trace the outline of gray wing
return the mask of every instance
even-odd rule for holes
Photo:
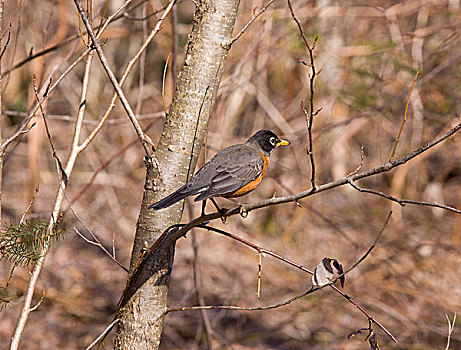
[[[258,177],[263,170],[264,162],[261,156],[251,149],[245,148],[237,151],[225,152],[215,161],[216,165],[213,169],[213,173],[208,180],[207,187],[203,189],[198,197],[195,198],[195,201],[200,201],[214,196],[223,195],[236,191]],[[209,162],[212,163],[213,159]]]

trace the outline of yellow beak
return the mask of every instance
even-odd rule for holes
[[[277,142],[276,147],[288,145],[292,144],[289,141],[285,140],[279,140],[281,141]]]

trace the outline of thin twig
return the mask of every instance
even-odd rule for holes
[[[113,329],[113,327],[121,320],[118,318],[116,318],[113,322],[102,331],[99,335],[85,350],[89,350],[95,345]]]
[[[112,156],[103,163],[92,175],[92,176],[85,186],[73,197],[69,204],[71,206],[89,189],[94,182],[98,174],[101,172],[110,165],[110,163],[119,157],[123,154],[138,141],[135,139],[129,143],[125,146],[119,150]]]
[[[379,191],[375,190],[367,189],[359,186],[353,181],[349,179],[349,184],[355,189],[359,191],[359,192],[368,193],[380,196],[392,201],[396,202],[402,206],[405,206],[406,204],[410,204],[426,206],[435,207],[461,214],[461,210],[446,205],[435,203],[405,199],[402,199],[391,196]]]
[[[145,75],[146,51],[143,51],[140,57],[139,62],[139,89],[137,101],[135,111],[135,113],[138,117],[141,112],[143,99],[144,99],[145,81]],[[147,21],[142,21],[143,42],[147,36]],[[141,11],[143,16],[145,16],[147,12],[147,2],[143,2]],[[138,119],[139,121],[139,116]]]
[[[191,176],[191,171],[193,172],[192,166],[192,162],[194,154],[195,145],[197,137],[199,125],[200,125],[200,119],[202,111],[203,106],[206,100],[207,95],[210,88],[210,86],[207,86],[205,90],[201,105],[200,106],[198,113],[197,120],[194,132],[194,136],[192,142],[188,168],[187,167],[186,181],[188,181],[190,176]]]
[[[83,123],[86,107],[87,96],[91,69],[94,53],[92,50],[88,55],[85,67],[84,75],[82,81],[82,88],[80,96],[80,100],[77,118],[74,129],[74,135],[77,135],[77,137],[74,136],[72,147],[77,151],[75,152],[81,152],[79,146],[80,140],[80,136]],[[89,22],[92,23],[92,17],[90,16]],[[88,34],[88,42],[90,42],[90,38]],[[91,11],[91,6],[89,6],[89,10]],[[80,16],[79,18],[79,25],[80,23]]]
[[[99,27],[100,28],[102,28],[102,25],[104,21],[109,6],[110,0],[106,0],[106,1],[103,12],[101,16]],[[98,29],[99,30],[95,33],[98,35],[99,38],[99,33],[100,35],[102,29]],[[92,14],[89,13],[90,20],[93,17]],[[92,21],[91,24],[93,24]]]
[[[35,201],[37,195],[39,191],[39,185],[37,184],[35,188],[34,193],[30,201],[29,202],[28,206],[25,211],[24,211],[22,216],[20,220],[20,223],[23,223],[27,214],[30,210],[31,209],[33,204]]]
[[[373,242],[369,248],[362,256],[362,257],[336,278],[337,279],[345,275],[354,269],[364,260],[365,260],[375,247],[383,233],[388,224],[392,214],[392,210],[388,215],[381,229]]]
[[[313,276],[313,271],[297,263],[278,254],[272,251],[259,246],[245,239],[233,234],[220,229],[215,228],[207,225],[200,225],[197,227],[204,229],[215,232],[220,234],[238,241],[238,242],[242,243],[255,250],[259,253],[263,253],[271,256],[303,271]]]
[[[192,234],[192,243],[194,255],[193,256],[193,267],[195,288],[198,301],[201,306],[206,306],[204,299],[202,291],[201,284],[200,267],[198,257],[198,251],[199,247],[196,241],[196,236]],[[213,336],[214,332],[211,326],[211,323],[207,314],[203,309],[201,312],[201,316],[205,327],[207,347],[209,350],[213,350]]]
[[[59,171],[58,174],[63,181],[67,184],[68,179],[61,161],[58,156],[52,140],[51,134],[48,125],[44,111],[42,107],[42,103],[40,103],[40,100],[38,94],[36,83],[36,78],[34,74],[33,79],[33,86],[36,99],[41,113],[45,128],[47,136],[48,139],[52,150],[52,154],[56,161],[57,165]]]
[[[169,60],[171,55],[171,53],[170,53],[167,58],[165,63],[162,80],[162,94],[161,92],[162,98],[162,103],[165,116],[166,118],[167,116],[167,110],[165,100],[165,86],[166,76],[168,65]]]
[[[47,117],[48,120],[54,120],[66,122],[71,122],[75,124],[76,118],[70,115],[56,114],[48,114]],[[137,114],[138,120],[146,120],[157,119],[165,116],[163,110],[158,112],[149,113],[141,114]],[[28,112],[24,112],[9,110],[2,111],[2,115],[7,116],[25,118],[30,114]],[[131,122],[127,118],[123,117],[124,118],[116,118],[108,120],[104,123],[107,125],[117,125]],[[84,120],[82,124],[95,126],[99,124],[99,121],[93,120]]]
[[[149,146],[154,147],[152,140],[144,133],[123,91],[109,65],[106,57],[98,41],[85,12],[79,0],[73,0],[78,10],[98,55],[102,65],[108,76],[123,106],[135,129],[138,135],[138,137],[142,145],[147,156],[151,157],[153,156]]]
[[[248,28],[262,13],[266,11],[269,6],[274,2],[274,0],[270,0],[267,4],[263,6],[264,7],[257,12],[256,11],[256,7],[254,8],[252,17],[248,23],[244,26],[238,34],[231,39],[227,45],[227,48],[230,49],[230,48],[245,32]]]
[[[176,0],[172,0],[165,9],[162,15],[157,22],[157,23],[132,59],[128,63],[123,73],[119,83],[122,87],[133,67],[147,47],[154,38],[161,28],[161,26],[166,17],[171,10]],[[84,150],[99,132],[109,116],[115,105],[116,100],[118,95],[115,92],[114,94],[108,108],[99,122],[99,123],[86,139],[79,147],[80,151]],[[153,160],[158,169],[158,162],[155,156]]]
[[[379,233],[370,247],[360,259],[355,262],[352,266],[340,275],[336,277],[336,278],[330,285],[336,292],[340,294],[355,306],[359,310],[366,315],[370,323],[369,329],[371,329],[371,322],[375,323],[378,327],[382,329],[396,344],[397,341],[390,331],[389,331],[378,321],[370,314],[359,304],[353,299],[348,295],[334,285],[334,282],[352,270],[359,264],[369,255],[376,245],[382,234],[387,226],[392,213],[391,211],[387,217]]]
[[[98,239],[91,231],[86,228],[91,235],[95,241],[92,241],[87,238],[74,227],[74,231],[84,240],[88,243],[97,246],[107,255],[121,268],[126,272],[129,273],[128,269],[121,264],[115,257],[115,254],[113,255],[104,247]],[[114,247],[113,250],[114,252]]]
[[[145,21],[150,18],[165,10],[169,5],[166,5],[161,8],[150,13],[142,17],[139,17],[133,16],[127,13],[127,12],[123,14],[123,17],[130,20],[137,21]],[[148,0],[143,0],[138,3],[134,5],[126,11],[132,11],[138,7],[150,1]],[[182,2],[184,0],[177,0],[175,4],[176,5]]]
[[[80,34],[76,34],[64,40],[63,41],[43,50],[40,51],[33,54],[29,54],[29,56],[22,60],[16,63],[12,66],[4,71],[0,76],[0,80],[1,79],[9,74],[13,71],[20,68],[21,67],[27,63],[39,57],[43,56],[60,48],[80,37]]]
[[[35,306],[34,306],[30,308],[30,312],[32,312],[36,310],[41,305],[43,301],[45,296],[45,292],[43,290],[42,295],[40,299]]]
[[[288,5],[290,10],[291,16],[297,25],[305,46],[308,51],[310,60],[309,67],[311,70],[311,74],[309,74],[309,88],[310,92],[309,101],[309,112],[307,113],[304,108],[301,101],[301,108],[307,116],[307,129],[309,141],[307,152],[310,160],[311,168],[311,180],[312,192],[316,192],[315,177],[315,166],[313,146],[313,142],[312,131],[314,116],[316,116],[320,110],[314,112],[314,82],[317,75],[314,59],[314,55],[313,53],[318,37],[315,38],[312,46],[310,46],[305,35],[301,24],[297,18],[294,12],[292,5],[291,0],[287,0]]]
[[[391,155],[389,161],[393,161],[398,143],[400,139],[403,130],[407,117],[407,113],[413,88],[414,88],[417,78],[419,74],[419,71],[417,71],[414,80],[410,89],[407,101],[403,119],[397,136],[395,140]]]
[[[287,300],[279,303],[266,306],[258,307],[247,307],[231,305],[216,305],[194,306],[190,306],[175,308],[169,308],[166,312],[186,311],[193,310],[201,310],[222,309],[226,310],[249,311],[260,311],[274,309],[290,304],[295,301],[321,288],[311,288],[306,291]],[[327,286],[328,284],[324,285]]]
[[[21,123],[17,129],[12,135],[2,142],[0,146],[0,153],[4,152],[9,145],[10,144],[21,135],[27,133],[33,126],[27,129],[27,126],[32,118],[34,117],[39,107],[56,87],[60,84],[62,80],[66,77],[68,73],[74,69],[76,65],[84,59],[89,53],[93,49],[89,48],[77,58],[58,78],[52,85],[47,88],[43,95],[38,103],[36,103],[27,116]],[[48,81],[51,79],[46,79],[43,87],[48,86],[47,80]],[[50,73],[51,78],[52,73]]]
[[[0,62],[3,57],[3,56],[7,49],[10,41],[11,35],[11,22],[10,25],[7,31],[5,34],[7,33],[7,39],[5,44],[1,50],[0,57]],[[2,76],[2,72],[0,70],[0,76]],[[4,39],[3,38],[3,35],[2,38],[0,40]],[[2,11],[3,13],[3,10]]]
[[[176,89],[176,84],[178,69],[178,65],[177,61],[179,41],[178,36],[178,8],[177,3],[173,5],[172,12],[171,20],[172,28],[172,71],[171,69],[172,75],[172,92],[174,93]]]
[[[361,148],[361,152],[360,153],[361,157],[361,161],[358,167],[352,172],[345,176],[348,177],[349,177],[355,174],[361,169],[364,164],[365,160],[364,159],[364,147],[362,144]]]
[[[445,314],[448,324],[448,331],[447,342],[445,350],[449,350],[450,346],[450,342],[452,333],[454,329],[457,316],[456,312],[454,315],[453,322],[450,321],[450,319],[447,314]]]
[[[257,255],[259,256],[258,263],[258,267],[257,286],[257,298],[260,299],[261,299],[261,286],[262,268],[262,261],[263,253],[261,252]]]
[[[112,254],[105,248],[97,237],[83,221],[76,212],[73,208],[69,202],[69,208],[77,219],[82,225],[90,234],[94,240],[94,241],[89,240],[74,227],[75,232],[83,239],[88,243],[100,247],[101,250],[107,255],[120,267],[126,272],[129,273],[129,270],[118,261],[115,256],[115,245],[113,244],[113,254]],[[113,238],[113,243],[114,243],[115,238]],[[68,201],[67,197],[66,195],[66,198]]]

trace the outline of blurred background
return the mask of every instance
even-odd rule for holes
[[[354,1],[293,1],[294,10],[310,43],[318,36],[314,52],[318,76],[315,82],[315,108],[323,108],[315,118],[313,130],[317,185],[340,179],[357,168],[361,161],[360,147],[364,146],[364,171],[388,161],[416,71],[420,71],[396,157],[404,156],[460,122],[461,103],[461,12],[459,0]],[[449,329],[446,317],[461,312],[461,215],[441,209],[409,205],[402,207],[383,198],[343,186],[300,201],[301,207],[292,203],[253,211],[247,218],[231,217],[225,226],[218,222],[211,223],[313,269],[324,256],[336,258],[347,268],[362,256],[377,236],[390,210],[394,214],[372,254],[347,276],[344,290],[399,339],[396,345],[378,328],[374,327],[380,346],[395,349],[445,349]],[[69,233],[49,252],[39,280],[33,305],[45,296],[37,310],[31,313],[21,343],[21,349],[84,349],[111,321],[128,275],[97,247],[84,241],[73,228],[90,237],[82,221],[123,265],[128,266],[145,177],[143,150],[123,109],[118,104],[99,134],[80,156],[71,175],[63,208]],[[231,47],[199,166],[225,146],[244,141],[256,131],[267,127],[293,143],[274,152],[266,179],[256,191],[237,200],[243,204],[310,189],[310,163],[306,151],[308,143],[306,120],[299,103],[309,99],[309,68],[300,63],[309,59],[297,26],[290,14],[286,1],[276,0]],[[369,324],[365,316],[328,287],[280,309],[253,312],[224,310],[175,312],[167,314],[161,349],[369,349],[363,333],[348,340],[346,335]],[[279,303],[305,291],[311,286],[310,276],[270,257],[263,258],[261,300],[256,297],[258,254],[237,242],[210,232],[194,231],[178,242],[170,287],[170,306],[215,305],[261,306]],[[79,20],[72,0],[28,1],[5,1],[3,31],[11,24],[11,38],[2,60],[3,80],[2,136],[7,137],[16,129],[34,102],[33,74],[39,86],[54,69],[56,78],[86,49],[79,34]],[[191,0],[180,0],[143,58],[130,75],[123,88],[145,131],[156,142],[163,128],[162,77],[166,61],[171,52],[165,83],[165,103],[171,103],[175,73],[182,63],[195,6]],[[40,189],[28,217],[49,219],[58,187],[58,176],[41,117],[35,116],[36,126],[6,149],[3,171],[2,224],[19,221],[39,183]],[[461,138],[456,135],[406,164],[387,173],[359,181],[359,185],[399,197],[461,207]],[[155,24],[167,2],[133,0],[125,13],[105,30],[104,51],[117,78]],[[79,63],[48,98],[45,108],[52,139],[62,162],[67,160],[80,98],[84,63]],[[96,56],[91,69],[83,134],[86,138],[106,110],[114,91]],[[0,344],[10,344],[30,276],[28,268],[16,268],[7,290],[18,299],[0,312]],[[263,8],[265,1],[241,1],[235,34],[251,19],[254,7]],[[7,72],[31,54],[57,44],[61,47]],[[200,214],[200,205],[189,199],[182,222]],[[3,259],[0,263],[0,285],[6,285],[12,266]],[[107,1],[93,0],[94,23],[99,23]],[[451,337],[451,349],[461,348],[461,329],[456,326]],[[113,14],[124,1],[109,0],[107,14]],[[229,200],[219,199],[221,206],[234,206]],[[82,222],[68,209],[70,203]],[[104,348],[113,347],[110,336]]]

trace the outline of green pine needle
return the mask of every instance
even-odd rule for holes
[[[12,303],[17,300],[17,298],[9,293],[6,288],[7,287],[1,286],[0,287],[0,311],[2,311],[5,307],[10,306],[11,306]]]
[[[61,223],[55,224],[51,233],[47,232],[48,223],[42,219],[32,219],[16,224],[8,224],[6,228],[0,232],[0,252],[4,258],[16,266],[21,266],[26,267],[31,265],[41,258],[42,254],[44,248],[52,246],[58,242],[64,235],[67,231],[66,227]]]

